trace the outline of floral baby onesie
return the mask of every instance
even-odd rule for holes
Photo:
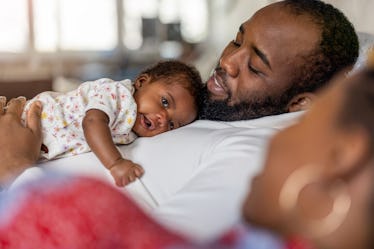
[[[99,80],[82,83],[77,89],[67,93],[48,92],[44,92],[38,95],[27,103],[23,116],[24,121],[26,113],[31,102],[38,100],[43,103],[42,119],[43,144],[48,148],[48,152],[42,152],[41,157],[48,159],[75,155],[91,151],[85,139],[82,126],[82,122],[86,112],[91,109],[97,109],[103,111],[109,118],[109,127],[115,144],[127,144],[132,142],[137,136],[131,131],[136,119],[136,114],[137,106],[133,97],[134,88],[130,80],[115,81],[104,78]]]

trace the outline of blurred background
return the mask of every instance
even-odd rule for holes
[[[204,80],[207,79],[225,45],[233,39],[240,24],[260,8],[274,1],[265,0],[67,0],[0,0],[0,94],[9,97],[23,95],[30,98],[39,92],[47,90],[66,91],[76,87],[80,82],[105,77],[117,80],[127,78],[133,79],[143,67],[151,64],[160,59],[178,59],[195,65],[201,73]],[[374,15],[370,14],[374,7],[374,0],[326,0],[340,9],[348,16],[358,31],[374,34]]]

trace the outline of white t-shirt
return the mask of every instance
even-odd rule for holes
[[[213,240],[229,229],[240,220],[242,201],[248,191],[251,178],[258,173],[261,168],[264,153],[269,137],[279,129],[293,122],[299,117],[301,113],[291,113],[247,121],[227,122],[197,121],[184,127],[149,138],[138,138],[132,144],[119,147],[125,157],[141,165],[145,170],[144,176],[123,189],[148,213],[161,223],[188,238],[198,242],[204,242]],[[81,155],[60,159],[42,164],[43,168],[33,168],[26,171],[14,184],[15,185],[29,178],[33,178],[39,174],[44,174],[48,169],[59,170],[69,173],[87,175],[104,179],[114,184],[113,179],[92,153],[87,153]]]

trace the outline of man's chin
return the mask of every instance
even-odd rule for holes
[[[199,114],[199,119],[205,120],[228,121],[232,121],[234,117],[236,112],[234,107],[228,105],[228,103],[227,96],[224,100],[224,96],[214,96],[208,91],[207,87],[203,89],[202,98],[202,103],[200,103]]]
[[[280,114],[285,112],[285,108],[279,103],[274,102],[270,101],[257,101],[253,103],[241,103],[233,106],[229,106],[228,101],[218,101],[208,100],[201,106],[199,115],[199,119],[211,120],[222,121],[228,121],[249,120],[267,116]]]
[[[225,121],[229,121],[248,120],[276,114],[284,113],[286,104],[288,101],[275,100],[269,97],[262,99],[253,99],[249,102],[245,102],[234,105],[233,106],[229,104],[229,99],[221,100],[215,100],[205,88],[202,93],[202,100],[199,104],[199,119],[208,120]]]
[[[225,95],[221,95],[219,96],[210,94],[209,99],[208,101],[211,102],[227,102],[226,99],[227,101],[228,97],[227,95],[223,96]]]
[[[226,100],[210,100],[209,101],[205,101],[204,105],[201,108],[199,116],[199,119],[211,120],[222,121],[234,121],[242,119],[242,117],[239,117],[237,108],[234,106],[229,106]]]

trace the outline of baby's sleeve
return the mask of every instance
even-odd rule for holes
[[[88,91],[87,98],[87,103],[85,112],[92,109],[96,109],[105,113],[109,119],[109,126],[113,132],[118,133],[125,132],[131,130],[136,118],[136,111],[137,107],[133,95],[134,90],[130,80],[116,81],[104,78],[89,83],[89,87],[85,87]]]

